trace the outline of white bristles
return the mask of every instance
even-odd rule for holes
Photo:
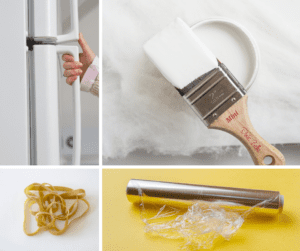
[[[179,18],[178,18],[163,30],[148,41],[144,46],[144,50],[148,56],[168,81],[172,83],[177,88],[181,89],[202,75],[217,67],[218,67],[217,59],[213,54],[201,41],[193,32],[190,27]]]

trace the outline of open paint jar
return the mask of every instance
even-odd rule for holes
[[[220,17],[216,18],[212,18],[201,21],[195,24],[191,27],[194,32],[217,57],[220,61],[226,65],[237,79],[244,87],[248,91],[257,76],[260,63],[260,55],[258,45],[249,31],[244,27],[238,23],[229,19]]]

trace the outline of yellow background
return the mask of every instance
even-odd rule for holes
[[[284,198],[284,206],[282,214],[277,218],[265,220],[261,219],[245,221],[243,225],[232,238],[230,241],[218,241],[212,250],[251,250],[256,251],[261,250],[266,251],[287,250],[291,251],[300,250],[300,170],[284,170],[236,169],[232,170],[220,169],[103,169],[103,251],[133,251],[137,250],[147,251],[160,250],[158,251],[181,250],[179,245],[184,244],[179,240],[171,240],[160,237],[154,237],[144,232],[144,224],[140,218],[139,209],[128,201],[126,195],[126,188],[127,184],[130,179],[144,179],[162,181],[197,184],[257,189],[280,191]]]

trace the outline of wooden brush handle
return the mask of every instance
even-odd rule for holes
[[[247,100],[248,96],[246,95],[232,106],[208,127],[209,128],[217,129],[225,131],[231,134],[240,140],[245,146],[249,152],[253,160],[256,165],[265,165],[264,160],[268,156],[272,158],[272,163],[269,165],[285,165],[285,159],[282,153],[277,149],[266,141],[257,133],[252,125],[248,115],[247,106]]]

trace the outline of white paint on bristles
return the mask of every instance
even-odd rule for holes
[[[178,18],[159,33],[149,40],[144,46],[144,50],[148,56],[168,81],[172,83],[177,88],[181,89],[202,75],[217,67],[218,67],[217,59],[213,54],[194,33],[188,25],[179,18]]]

